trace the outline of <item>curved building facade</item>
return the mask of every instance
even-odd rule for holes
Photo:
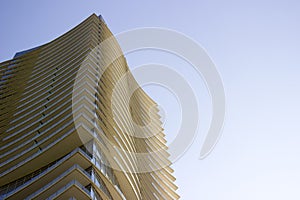
[[[140,88],[130,72],[121,50],[115,39],[102,18],[93,14],[73,29],[56,39],[44,45],[19,53],[11,60],[0,63],[0,177],[0,199],[121,199],[178,199],[176,192],[175,178],[171,175],[173,171],[170,167],[165,139],[156,103]]]

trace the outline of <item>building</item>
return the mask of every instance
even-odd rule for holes
[[[166,149],[164,136],[156,103],[139,87],[130,72],[121,50],[115,39],[102,18],[93,14],[73,29],[47,44],[25,51],[16,54],[13,59],[0,63],[0,189],[0,199],[130,199],[178,199],[176,192],[175,178],[171,175],[172,171]],[[107,39],[111,42],[101,46]],[[116,84],[122,79],[122,84]],[[132,93],[132,88],[137,89]]]

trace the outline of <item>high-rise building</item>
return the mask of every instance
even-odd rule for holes
[[[175,179],[172,175],[166,144],[157,105],[138,85],[131,74],[119,45],[102,18],[93,14],[73,29],[47,44],[25,51],[17,53],[13,59],[0,63],[0,199],[116,199],[152,199],[178,199],[176,192],[177,187],[174,183]]]

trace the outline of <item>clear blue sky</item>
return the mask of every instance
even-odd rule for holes
[[[224,82],[227,100],[227,114],[222,137],[212,154],[204,160],[198,160],[200,148],[210,119],[209,98],[202,80],[196,80],[193,76],[192,70],[182,69],[180,61],[176,62],[166,55],[160,56],[152,52],[147,55],[128,55],[128,63],[133,69],[136,65],[152,61],[165,62],[184,74],[191,83],[197,89],[199,105],[201,111],[199,133],[194,143],[184,156],[174,164],[176,181],[183,200],[264,200],[268,199],[277,200],[287,199],[292,200],[300,200],[300,105],[300,2],[295,0],[254,0],[250,1],[232,0],[225,1],[217,0],[180,1],[160,0],[145,1],[59,0],[44,1],[38,0],[2,0],[0,16],[0,61],[11,59],[15,52],[27,49],[50,41],[73,27],[93,13],[102,15],[113,33],[118,33],[129,29],[146,26],[165,27],[179,31],[191,37],[204,47],[216,64]],[[174,103],[169,103],[172,96],[155,87],[145,88],[153,98],[165,107],[167,116],[166,129],[168,139],[173,140],[179,112]]]

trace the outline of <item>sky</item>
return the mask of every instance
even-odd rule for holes
[[[285,199],[300,200],[300,108],[299,104],[300,100],[300,2],[295,0],[254,0],[250,1],[232,0],[225,1],[217,0],[180,1],[160,0],[147,1],[59,0],[44,1],[36,0],[17,1],[13,0],[2,0],[0,16],[0,62],[13,58],[14,53],[49,42],[72,28],[93,13],[101,14],[114,34],[140,27],[159,27],[171,29],[183,33],[194,40],[203,47],[214,62],[223,80],[226,98],[226,117],[221,138],[212,153],[203,160],[199,160],[200,149],[208,129],[212,113],[210,98],[203,79],[197,76],[189,65],[178,58],[167,53],[151,51],[137,52],[125,55],[131,69],[146,63],[153,62],[166,64],[183,75],[195,91],[199,108],[199,125],[197,137],[184,155],[173,164],[179,194],[183,200],[280,200]],[[180,125],[180,106],[174,96],[164,88],[153,85],[143,87],[147,92],[165,111],[165,131],[169,144],[175,138],[177,130]]]

